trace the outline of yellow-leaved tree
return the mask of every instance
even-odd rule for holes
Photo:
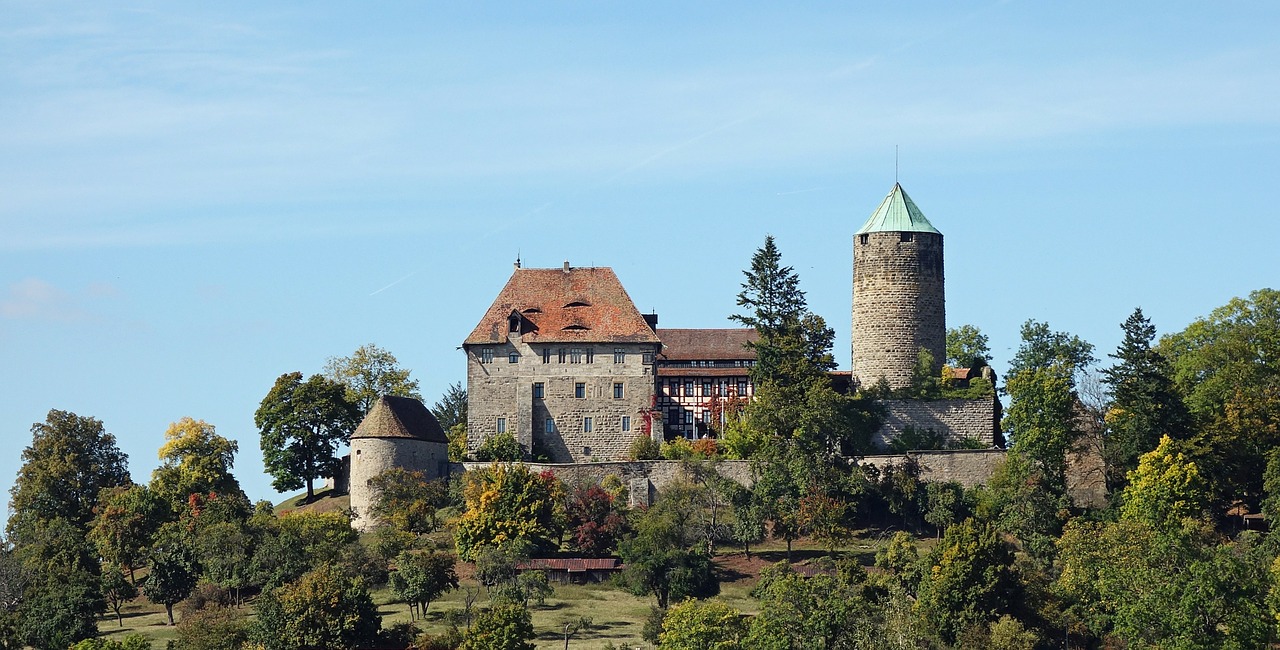
[[[464,494],[466,510],[457,525],[456,542],[459,556],[469,561],[474,559],[477,550],[483,547],[499,547],[512,543],[528,543],[536,549],[549,550],[556,546],[565,522],[565,491],[562,483],[550,472],[534,473],[526,465],[493,463],[488,469],[466,473]]]

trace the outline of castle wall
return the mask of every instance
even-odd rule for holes
[[[932,429],[940,433],[945,433],[952,442],[970,437],[987,445],[1001,444],[1003,440],[999,434],[1000,406],[996,395],[983,398],[922,401],[918,400],[883,400],[888,413],[885,424],[873,437],[873,443],[883,449],[908,426],[921,430]]]
[[[449,471],[447,445],[413,438],[352,438],[351,444],[349,484],[350,504],[356,516],[353,525],[357,530],[370,530],[375,523],[368,513],[374,498],[371,480],[388,469],[398,468],[410,471],[423,471],[429,480],[439,478]]]
[[[936,373],[945,359],[945,303],[942,235],[933,233],[873,232],[854,236],[853,253],[852,373],[863,386],[872,386],[883,376],[894,390],[909,386],[919,349],[926,348],[933,354]]]
[[[651,408],[654,398],[653,362],[644,362],[644,353],[656,350],[653,344],[528,344],[513,333],[505,345],[467,346],[468,396],[468,450],[473,453],[486,438],[497,433],[499,417],[529,452],[536,446],[545,450],[555,462],[584,462],[625,458],[633,441],[643,433],[643,414]],[[580,361],[574,364],[568,356],[561,363],[559,349],[582,348]],[[492,363],[482,363],[483,348],[493,349]],[[543,397],[534,398],[534,383],[542,383]],[[622,349],[625,359],[620,363],[615,363],[614,349]],[[622,383],[622,398],[614,398],[614,383]],[[548,418],[553,419],[556,431],[548,433],[545,424]],[[576,397],[576,384],[583,383],[584,397]],[[512,351],[518,354],[517,363],[509,363]],[[549,361],[544,362],[543,349],[550,349]],[[591,431],[584,430],[587,417],[591,418]],[[623,430],[623,418],[629,418],[629,430]],[[588,348],[592,351],[592,362],[586,362]]]
[[[629,500],[632,505],[648,505],[661,492],[673,483],[690,477],[688,464],[681,461],[653,460],[559,464],[528,463],[528,467],[535,472],[550,471],[567,484],[601,483],[610,474],[617,476],[629,490]],[[1004,450],[993,449],[989,450],[955,450],[912,452],[903,454],[864,457],[858,462],[879,467],[902,464],[910,456],[916,458],[921,468],[921,479],[928,481],[955,481],[967,487],[985,483],[1005,457]],[[749,461],[737,460],[718,461],[715,466],[721,475],[749,488],[755,483]],[[489,463],[467,462],[451,464],[454,472],[462,472],[487,468]]]

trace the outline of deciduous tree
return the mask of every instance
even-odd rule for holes
[[[240,485],[231,472],[238,443],[218,435],[213,425],[187,416],[169,426],[165,433],[165,442],[158,452],[162,465],[153,471],[150,486],[155,493],[171,504],[185,502],[190,494],[208,494],[233,495],[244,498]]]
[[[455,557],[448,553],[430,551],[421,553],[403,552],[396,558],[396,570],[390,575],[390,587],[398,599],[409,604],[412,620],[416,614],[419,619],[424,616],[430,603],[449,591],[458,588],[459,584],[455,568]]]
[[[169,510],[165,503],[145,485],[133,485],[128,487],[120,486],[102,489],[88,535],[89,541],[93,543],[101,557],[108,562],[118,565],[128,572],[131,582],[135,582],[134,569],[143,561],[152,536],[164,521]]]
[[[661,648],[675,650],[728,650],[743,647],[742,643],[746,634],[746,625],[741,612],[718,600],[703,601],[688,599],[671,607],[664,619],[660,642]]]
[[[1012,570],[1013,550],[1001,539],[996,527],[970,519],[949,528],[941,541],[928,556],[926,573],[919,589],[918,606],[927,621],[947,643],[955,643],[962,631],[974,626],[986,626],[1010,609],[1011,604],[1017,602],[1018,584]]]
[[[105,488],[132,484],[127,467],[127,456],[117,447],[115,436],[106,432],[101,421],[64,411],[50,410],[45,422],[32,425],[33,442],[22,453],[23,464],[11,490],[10,510],[13,514],[8,523],[8,533],[11,544],[23,545],[26,525],[35,520],[64,519],[82,532],[87,529],[100,491]]]
[[[475,549],[486,546],[495,547],[512,542],[525,542],[536,548],[549,549],[557,545],[564,523],[564,487],[550,471],[535,475],[527,466],[520,464],[505,465],[496,463],[485,469],[465,474],[464,496],[466,509],[458,523],[455,537],[459,556],[467,560],[474,559]]]
[[[519,604],[501,603],[479,613],[470,629],[467,633],[462,645],[462,650],[532,650],[536,647],[529,640],[535,637],[531,617],[527,609]]]
[[[393,467],[373,478],[371,486],[375,495],[369,515],[397,529],[419,535],[431,532],[437,527],[437,512],[448,500],[448,488],[443,480],[429,481],[424,472]]]
[[[363,417],[381,396],[388,395],[423,399],[418,391],[418,381],[410,378],[411,371],[401,368],[393,354],[373,344],[367,344],[360,347],[349,357],[332,357],[327,360],[324,377],[345,387],[347,400],[357,406],[358,419]]]
[[[255,423],[261,433],[261,446],[267,471],[273,478],[273,487],[280,491],[297,489],[306,484],[308,500],[314,498],[314,479],[332,475],[340,465],[335,453],[338,445],[346,442],[359,420],[359,409],[346,399],[344,386],[316,374],[304,382],[301,373],[293,372],[280,376],[255,413]]]
[[[990,358],[989,339],[976,326],[965,324],[955,328],[948,328],[946,335],[946,363],[956,368],[979,368],[987,364]]]
[[[304,648],[347,648],[360,647],[375,639],[381,627],[381,617],[362,580],[348,576],[335,566],[324,565],[310,571],[294,582],[267,592],[258,597],[255,605],[258,617],[252,636],[268,650],[300,650]]]

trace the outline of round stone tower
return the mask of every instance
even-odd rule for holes
[[[852,374],[862,387],[874,386],[882,376],[893,389],[909,386],[920,348],[925,348],[933,355],[935,372],[939,372],[945,357],[945,316],[943,235],[931,225],[900,185],[896,183],[890,193],[854,236],[853,251]]]
[[[375,497],[371,480],[388,469],[396,468],[423,472],[428,479],[436,479],[448,473],[448,440],[438,421],[419,400],[405,397],[383,396],[375,403],[350,439],[351,456],[349,486],[350,505],[356,516],[352,526],[363,532],[372,529],[377,523],[368,513]]]

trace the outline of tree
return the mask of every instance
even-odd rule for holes
[[[550,472],[535,474],[523,464],[505,465],[495,463],[486,469],[466,473],[464,495],[466,510],[458,522],[455,536],[459,558],[473,560],[476,549],[483,546],[501,546],[512,541],[527,542],[536,548],[549,549],[556,546],[564,525],[564,489],[559,480]]]
[[[345,387],[346,400],[355,405],[358,411],[357,420],[364,417],[381,396],[388,395],[413,398],[421,400],[416,379],[410,379],[411,372],[400,367],[396,358],[388,351],[373,344],[367,344],[360,347],[349,357],[332,357],[327,360],[324,374],[327,379]]]
[[[613,552],[625,529],[625,519],[614,497],[598,485],[593,483],[585,487],[579,486],[571,491],[566,508],[567,528],[571,536],[570,545],[574,550],[586,557],[603,557]]]
[[[88,540],[94,544],[101,557],[108,562],[118,565],[128,572],[130,581],[135,583],[134,570],[144,559],[151,537],[168,515],[168,507],[145,485],[107,487],[101,491],[88,534]]]
[[[1123,493],[1122,517],[1142,521],[1157,530],[1181,528],[1187,519],[1198,520],[1205,516],[1210,497],[1197,466],[1182,453],[1174,451],[1174,442],[1165,435],[1154,450],[1141,456],[1137,468],[1129,474],[1129,485]]]
[[[396,559],[396,569],[390,576],[390,586],[396,597],[410,605],[411,620],[416,610],[418,618],[424,617],[429,604],[445,593],[459,586],[454,556],[448,553],[434,552],[417,553],[403,552]]]
[[[173,605],[185,599],[196,585],[198,573],[193,551],[179,535],[168,535],[169,539],[157,545],[151,556],[150,572],[142,582],[142,592],[152,603],[164,605],[170,626],[174,624]]]
[[[21,609],[22,640],[26,645],[42,650],[62,650],[80,641],[94,637],[98,634],[96,616],[104,609],[102,598],[93,575],[82,574],[76,575],[66,575],[52,579],[48,579],[28,590]]]
[[[228,590],[237,604],[240,600],[240,591],[251,583],[251,560],[253,556],[254,541],[243,523],[233,522],[218,522],[203,529],[195,541],[196,556],[204,578],[214,584]]]
[[[123,627],[123,622],[121,614],[121,606],[134,598],[139,594],[136,588],[124,575],[123,571],[117,566],[103,567],[100,584],[102,596],[117,618],[118,626]]]
[[[248,647],[250,624],[245,615],[238,608],[216,605],[207,607],[185,614],[177,626],[174,650],[241,650]]]
[[[534,630],[529,612],[526,608],[518,604],[502,603],[478,614],[462,645],[462,650],[532,650],[536,647],[528,641],[534,637]]]
[[[341,463],[334,453],[338,445],[346,442],[359,420],[358,407],[347,400],[343,386],[316,374],[304,382],[301,373],[295,372],[280,376],[255,413],[255,423],[261,433],[261,446],[267,471],[273,478],[273,487],[279,491],[298,489],[306,484],[308,500],[314,498],[314,479],[325,476],[332,476]]]
[[[837,548],[849,540],[853,534],[846,521],[848,506],[843,500],[823,493],[816,489],[812,489],[799,501],[799,515],[802,526],[813,539],[827,548],[833,559]]]
[[[663,620],[663,630],[660,636],[660,645],[665,650],[728,650],[741,647],[747,629],[741,612],[718,600],[701,601],[688,599],[670,608]]]
[[[950,527],[928,557],[924,580],[919,587],[918,605],[925,618],[946,643],[954,644],[964,630],[976,626],[985,626],[1009,610],[1011,604],[1017,602],[1017,582],[1012,570],[1013,552],[993,526],[969,519]]]
[[[505,432],[487,436],[475,453],[476,460],[480,462],[517,462],[523,460],[525,453],[524,448],[516,439],[513,433]]]
[[[295,582],[264,593],[255,601],[258,617],[252,636],[268,650],[300,650],[304,648],[346,648],[359,647],[375,639],[381,627],[381,617],[362,580],[345,575],[339,568],[324,564],[305,574]]]
[[[82,532],[89,526],[100,491],[104,488],[130,485],[131,481],[127,467],[127,456],[117,447],[115,437],[105,431],[101,421],[64,411],[50,410],[44,423],[37,423],[32,426],[33,442],[22,453],[23,464],[11,490],[10,512],[14,513],[7,524],[11,544],[22,545],[28,524],[36,520],[64,519]]]
[[[1031,462],[1044,476],[1049,487],[1058,492],[1065,492],[1066,454],[1080,435],[1077,423],[1077,400],[1073,391],[1072,367],[1052,360],[1047,366],[1022,369],[1008,378],[1006,389],[1011,401],[1002,425],[1012,440],[1011,448]]]
[[[437,526],[437,510],[443,506],[448,498],[448,489],[444,480],[430,481],[422,471],[406,470],[402,468],[391,468],[371,479],[374,497],[369,515],[400,530],[420,535],[433,531]]]
[[[956,368],[980,368],[988,363],[990,358],[989,339],[976,326],[965,324],[955,328],[948,328],[946,334],[946,362]]]
[[[1158,348],[1172,363],[1174,380],[1202,431],[1189,445],[1222,505],[1239,499],[1254,507],[1262,497],[1263,473],[1268,450],[1280,445],[1280,290],[1263,289],[1252,292],[1247,299],[1236,298],[1179,332],[1162,338]]]
[[[460,381],[450,384],[446,391],[430,410],[445,431],[449,431],[458,424],[466,425],[467,417],[467,391]]]
[[[697,505],[687,496],[670,489],[638,519],[635,536],[621,542],[619,553],[625,565],[622,576],[622,581],[626,589],[635,595],[654,595],[659,607],[665,609],[672,600],[679,601],[687,597],[704,598],[719,594],[719,584],[715,576],[710,558],[702,549],[692,550],[691,546],[700,545],[702,538],[695,533],[696,525],[691,522]]]
[[[1052,331],[1047,323],[1038,322],[1032,319],[1025,322],[1021,328],[1021,345],[1010,363],[1008,374],[1012,376],[1027,370],[1043,369],[1054,365],[1071,369],[1073,374],[1071,386],[1075,387],[1074,372],[1083,372],[1097,360],[1093,355],[1093,345],[1073,335],[1063,332]]]
[[[1115,365],[1103,371],[1103,382],[1109,386],[1112,394],[1112,403],[1106,414],[1107,435],[1105,447],[1110,487],[1114,492],[1125,485],[1124,475],[1136,467],[1139,456],[1154,449],[1161,436],[1167,435],[1176,440],[1188,440],[1192,431],[1190,415],[1172,380],[1172,369],[1164,355],[1152,347],[1156,329],[1138,307],[1123,324],[1124,338],[1116,352],[1110,356],[1118,361]]]
[[[239,444],[216,434],[214,426],[203,421],[185,417],[169,426],[165,433],[166,443],[158,450],[162,465],[152,472],[151,489],[169,503],[184,502],[190,494],[218,494],[244,496],[240,486],[231,471]]]

